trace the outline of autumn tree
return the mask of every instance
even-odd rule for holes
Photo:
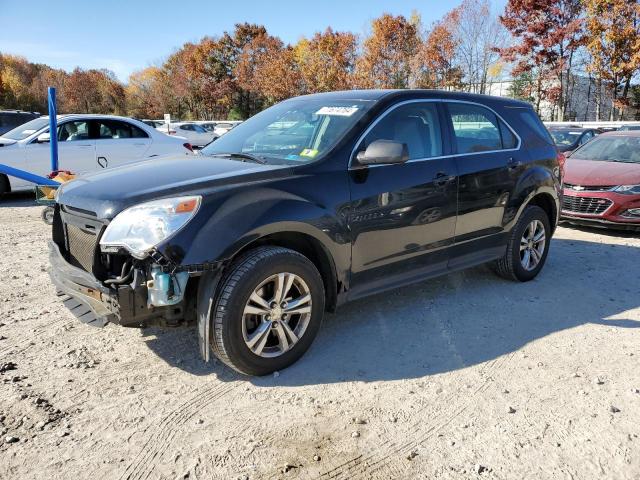
[[[266,103],[271,104],[301,93],[301,76],[296,64],[293,48],[289,46],[285,46],[280,39],[269,35],[260,35],[245,45],[239,58],[236,70],[239,87],[249,91],[261,94],[266,98]]]
[[[317,33],[310,39],[301,39],[294,48],[295,58],[299,68],[305,92],[310,93],[349,89],[353,84],[353,77],[357,55],[356,51],[357,45],[357,40],[354,34],[347,32],[334,32],[331,28],[327,28],[323,33]]]
[[[613,107],[610,113],[610,120],[614,120],[616,107],[618,119],[622,119],[625,107],[629,106],[628,94],[633,76],[640,70],[640,4],[635,0],[584,0],[587,11],[586,29],[588,33],[587,40],[587,47],[592,56],[588,69],[609,85],[613,102]]]
[[[461,4],[454,10],[455,14],[450,16],[452,25],[449,26],[457,47],[454,53],[457,65],[461,71],[467,90],[482,94],[487,93],[488,82],[499,74],[501,69],[499,49],[507,47],[507,31],[492,11],[490,0],[463,0]]]
[[[458,20],[458,11],[454,10],[433,25],[425,40],[419,46],[416,53],[411,62],[413,79],[412,86],[419,88],[430,88],[447,89],[460,88],[462,79],[462,71],[454,64],[455,54],[458,44],[454,34],[453,29]]]
[[[408,20],[403,15],[395,16],[388,14],[384,14],[372,22],[372,31],[370,36],[364,40],[362,56],[358,59],[356,69],[357,84],[361,87],[368,88],[408,88],[410,81],[412,60],[419,46],[419,39],[416,25]]]
[[[515,42],[514,45],[499,50],[505,61],[516,62],[512,74],[516,76],[524,72],[538,72],[541,78],[549,76],[555,83],[545,87],[545,92],[548,99],[556,104],[557,120],[565,120],[568,80],[572,72],[574,56],[584,42],[584,27],[581,0],[508,0],[504,13],[499,19],[510,32]]]

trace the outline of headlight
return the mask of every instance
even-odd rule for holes
[[[611,190],[617,193],[624,194],[640,194],[640,185],[621,185],[623,186],[618,186]]]
[[[201,196],[186,196],[152,201],[131,207],[118,214],[107,227],[100,241],[102,252],[115,251],[120,248],[125,248],[136,258],[143,259],[151,249],[177,232],[196,214],[201,202]]]

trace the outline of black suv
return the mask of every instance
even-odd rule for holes
[[[65,302],[79,319],[94,326],[110,322],[133,327],[196,323],[203,357],[208,360],[210,349],[225,363],[242,373],[261,375],[289,366],[307,350],[319,330],[325,310],[331,311],[344,302],[490,261],[499,275],[518,281],[532,280],[543,268],[558,217],[562,170],[553,141],[530,106],[515,100],[467,94],[420,90],[397,91],[352,91],[318,94],[290,99],[271,107],[230,131],[193,158],[158,159],[87,176],[63,185],[58,194],[51,245],[51,276]]]

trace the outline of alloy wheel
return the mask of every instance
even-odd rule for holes
[[[256,287],[251,294],[245,305],[242,321],[242,334],[247,347],[256,355],[263,357],[278,357],[293,348],[304,334],[311,318],[312,306],[311,294],[308,285],[300,276],[292,273],[283,272],[270,276]]]
[[[526,228],[520,241],[520,260],[522,265],[525,270],[530,271],[534,270],[542,260],[545,249],[546,241],[546,234],[544,225],[541,221],[536,219],[531,222]]]

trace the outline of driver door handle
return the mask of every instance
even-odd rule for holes
[[[442,186],[455,180],[457,176],[449,175],[444,172],[437,172],[433,179],[434,184],[438,186]]]

